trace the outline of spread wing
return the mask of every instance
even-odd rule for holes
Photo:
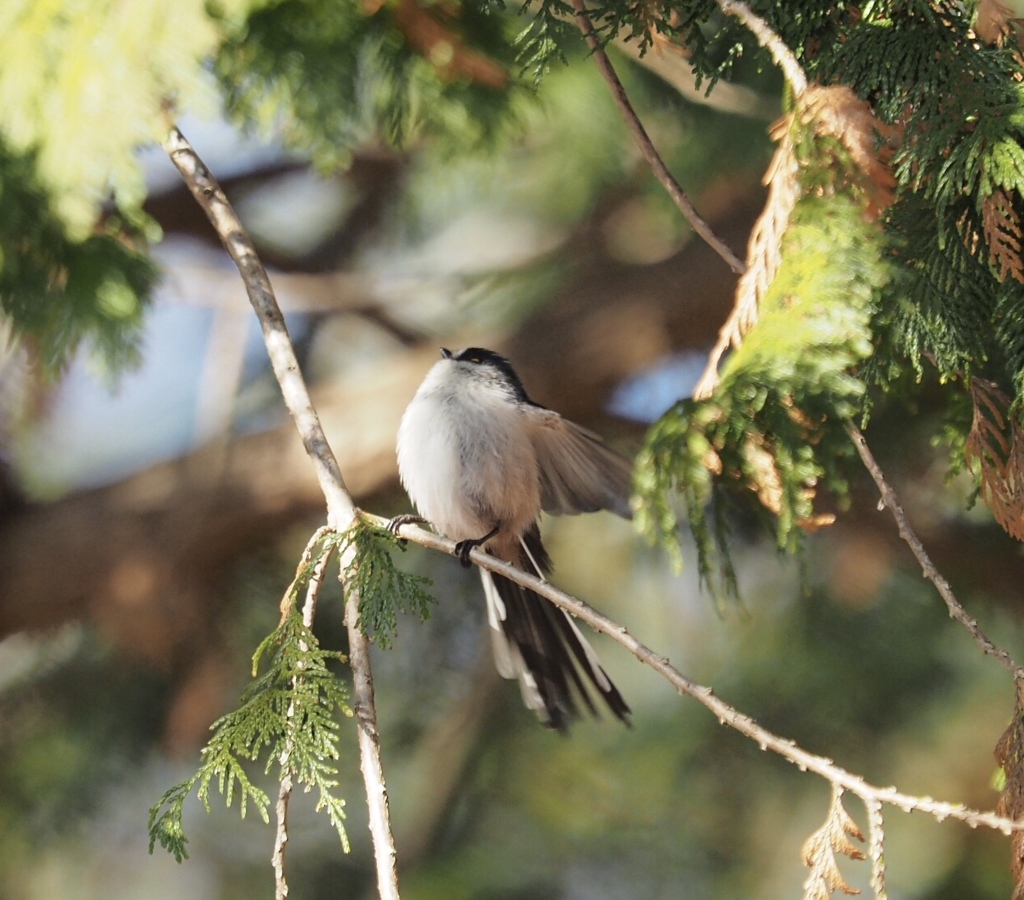
[[[543,510],[552,514],[574,514],[607,509],[625,518],[631,518],[632,463],[606,446],[599,436],[565,419],[556,412],[540,407],[530,408],[531,436],[539,467]]]

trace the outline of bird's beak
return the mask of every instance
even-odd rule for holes
[[[451,359],[453,355],[449,349],[442,347],[440,351],[441,355],[444,359]]]

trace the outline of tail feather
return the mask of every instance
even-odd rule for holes
[[[630,709],[601,664],[597,655],[570,616],[544,598],[503,577],[481,569],[488,606],[488,617],[492,632],[496,665],[502,677],[518,679],[526,706],[536,711],[547,725],[564,732],[572,721],[580,717],[580,702],[595,716],[599,715],[587,685],[599,693],[611,711],[628,725]],[[525,536],[529,551],[525,566],[540,576],[539,565],[548,568],[548,559],[537,532],[532,530]]]

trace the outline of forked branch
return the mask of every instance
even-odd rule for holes
[[[239,270],[251,303],[261,325],[270,361],[286,404],[313,465],[326,502],[328,525],[343,533],[355,520],[356,508],[306,387],[287,328],[268,276],[252,242],[215,178],[177,127],[171,125],[163,146],[196,200],[206,214]],[[354,590],[347,589],[345,617],[349,640],[349,661],[353,672],[355,709],[358,723],[361,768],[366,789],[380,895],[383,900],[398,900],[396,853],[390,822],[389,804],[380,756],[368,639],[358,626],[359,598]],[[278,843],[287,840],[287,825],[282,818],[279,822]],[[343,558],[341,569],[344,573],[348,560]]]

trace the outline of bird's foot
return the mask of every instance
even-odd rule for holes
[[[484,544],[498,533],[500,526],[495,526],[492,530],[482,537],[475,539],[468,539],[458,542],[455,547],[455,552],[464,568],[468,568],[472,565],[469,556],[470,552],[475,548]]]
[[[412,514],[404,514],[392,518],[386,525],[387,531],[393,535],[397,535],[400,528],[404,525],[415,524],[420,525],[429,524],[428,520],[420,516]],[[400,538],[400,543],[404,546],[406,542]]]
[[[463,568],[468,568],[472,565],[469,556],[470,551],[481,543],[481,541],[469,539],[458,542],[455,547],[455,553],[458,557]]]

